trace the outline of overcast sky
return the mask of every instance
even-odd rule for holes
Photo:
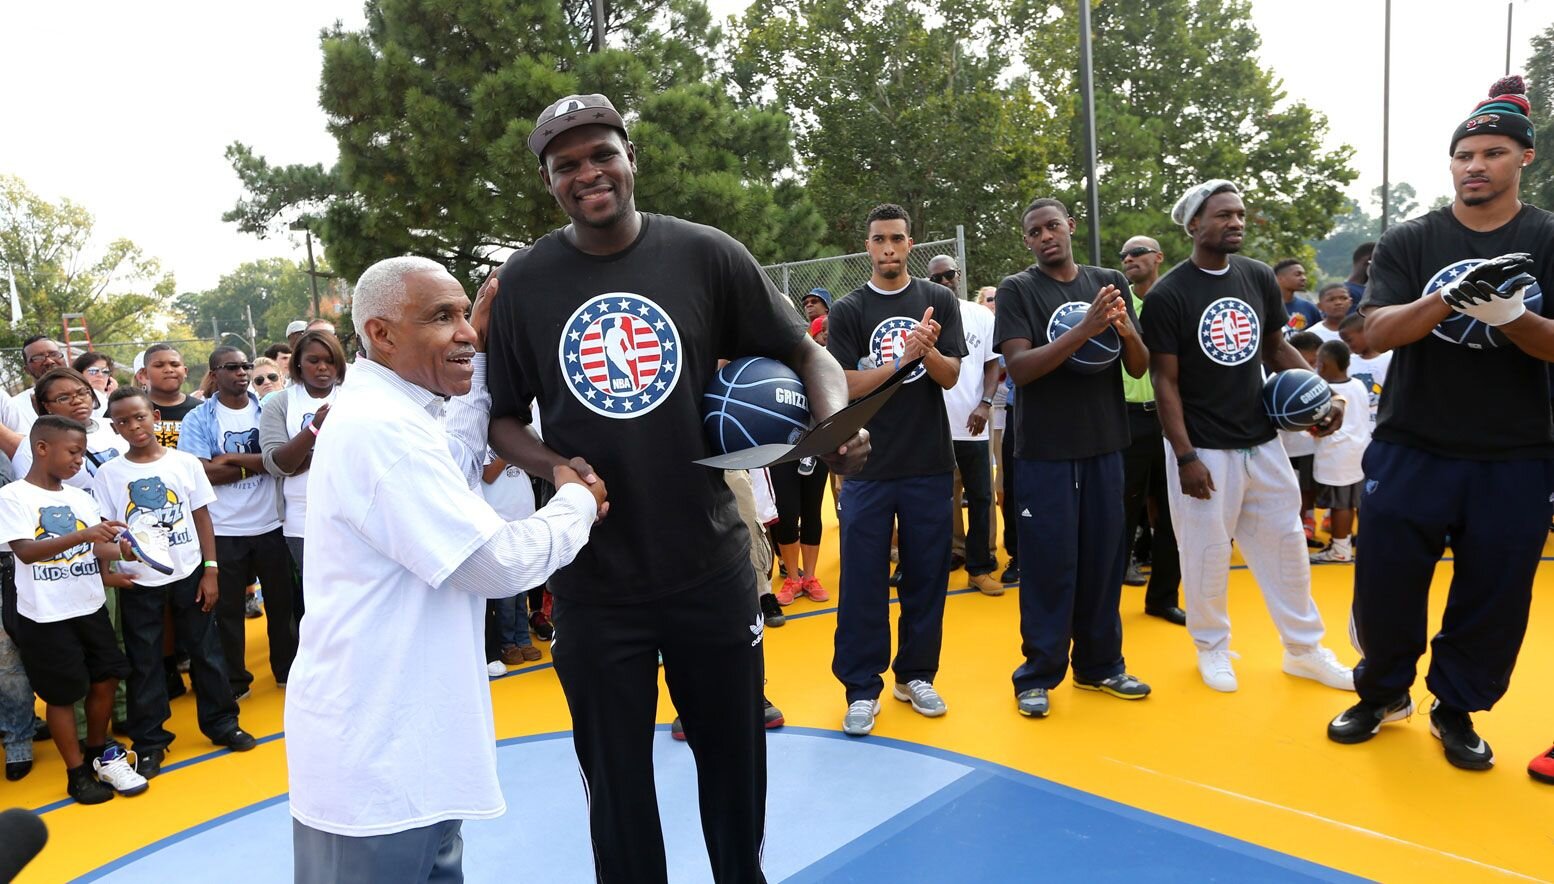
[[[179,291],[205,289],[242,261],[275,254],[302,258],[301,241],[258,240],[219,220],[242,192],[222,152],[234,140],[250,144],[273,163],[332,163],[336,153],[317,105],[318,31],[339,18],[352,27],[362,23],[361,0],[269,0],[262,2],[55,0],[49,3],[0,2],[0,84],[0,173],[19,176],[46,199],[70,198],[95,213],[99,238],[129,237],[176,273]],[[1449,192],[1447,150],[1450,133],[1504,68],[1506,3],[1496,1],[1396,0],[1393,19],[1391,180],[1412,182],[1424,203]],[[1329,142],[1353,144],[1360,176],[1350,192],[1361,198],[1381,182],[1382,0],[1253,0],[1254,18],[1263,38],[1262,59],[1282,79],[1289,98],[1304,101],[1329,116]],[[1518,69],[1530,51],[1530,37],[1554,23],[1554,0],[1516,0],[1512,70]],[[747,0],[711,0],[719,15],[742,8]]]

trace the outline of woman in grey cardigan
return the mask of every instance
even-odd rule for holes
[[[309,466],[315,441],[322,429],[339,385],[345,377],[346,364],[342,346],[333,334],[320,330],[305,332],[297,343],[287,370],[293,380],[290,386],[273,393],[264,400],[261,414],[260,443],[265,469],[281,479],[282,493],[279,497],[284,535],[300,576],[303,570],[305,517]],[[300,593],[296,610],[300,620],[302,608]]]

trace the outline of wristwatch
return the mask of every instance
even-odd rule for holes
[[[980,400],[980,404],[991,407],[994,403],[992,398],[985,397]]]

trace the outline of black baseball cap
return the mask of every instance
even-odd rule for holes
[[[567,130],[583,125],[606,125],[619,129],[623,136],[627,134],[623,118],[607,97],[601,94],[574,95],[561,98],[549,106],[539,115],[534,129],[528,139],[528,146],[538,157],[542,157],[545,149],[554,138]]]

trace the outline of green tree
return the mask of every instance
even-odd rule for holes
[[[244,263],[221,277],[215,287],[207,291],[182,293],[172,305],[186,326],[200,336],[212,336],[216,333],[233,333],[246,338],[250,311],[257,341],[252,342],[260,352],[268,344],[285,341],[285,328],[291,321],[309,316],[311,308],[311,289],[306,267],[294,261],[283,258],[269,258]]]
[[[1347,201],[1348,210],[1336,215],[1331,231],[1323,240],[1311,242],[1322,277],[1333,279],[1346,279],[1352,270],[1353,251],[1362,243],[1379,239],[1381,230],[1379,213],[1382,201],[1382,192],[1379,186],[1372,189],[1370,202],[1378,214],[1372,214],[1353,199]],[[1389,211],[1389,223],[1395,224],[1418,214],[1420,209],[1415,188],[1407,182],[1400,182],[1390,186]]]
[[[413,252],[445,262],[460,277],[472,280],[494,263],[493,250],[527,244],[566,220],[542,186],[526,142],[533,120],[550,101],[572,92],[603,92],[627,114],[641,165],[637,183],[642,208],[718,225],[766,259],[811,257],[818,246],[809,234],[818,226],[801,190],[783,184],[793,160],[787,118],[753,101],[735,103],[709,67],[722,35],[700,0],[624,0],[607,4],[606,49],[591,52],[593,25],[589,0],[495,4],[481,0],[367,0],[367,27],[356,32],[337,25],[323,32],[320,102],[341,153],[336,166],[272,166],[245,144],[232,144],[227,154],[248,194],[224,218],[257,235],[271,235],[293,220],[303,220],[323,239],[330,262],[348,279],[384,256]]]
[[[1533,50],[1527,66],[1526,78],[1532,121],[1537,132],[1544,133],[1554,132],[1554,24],[1531,39]],[[1554,161],[1539,156],[1522,174],[1521,199],[1544,209],[1554,208]]]
[[[870,209],[881,201],[901,204],[911,212],[916,240],[953,237],[956,225],[965,225],[970,270],[976,284],[990,282],[1030,262],[1019,237],[1019,208],[1048,186],[1048,168],[1059,155],[1050,109],[1032,93],[1027,79],[1018,76],[1007,50],[1009,20],[1001,0],[895,0],[879,5],[833,0],[767,0],[754,4],[739,22],[732,76],[744,96],[774,93],[793,118],[809,196],[823,215],[826,242],[833,250],[859,252],[864,237],[863,222]]]
[[[14,328],[0,322],[0,347],[14,347],[31,334],[63,335],[62,314],[83,313],[93,339],[100,342],[140,338],[151,329],[154,312],[174,293],[174,277],[127,238],[114,239],[99,251],[92,248],[95,226],[90,211],[66,198],[54,204],[33,193],[20,178],[0,175],[0,312],[7,312],[7,274],[13,275],[24,319]]]
[[[1258,60],[1259,39],[1246,0],[1155,0],[1144,4],[1097,0],[1092,18],[1103,257],[1110,260],[1129,235],[1155,235],[1172,258],[1189,254],[1185,233],[1169,221],[1169,211],[1180,194],[1197,181],[1218,177],[1235,181],[1243,190],[1248,210],[1247,255],[1266,260],[1307,255],[1306,242],[1322,238],[1348,203],[1342,189],[1355,178],[1349,146],[1325,151],[1326,117],[1300,102],[1287,100],[1281,85]],[[1075,203],[1083,204],[1082,119],[1079,114],[1077,6],[1075,0],[1014,0],[1013,17],[1022,24],[1023,53],[1036,93],[1053,103],[1065,125],[1064,137],[1072,150],[1057,168],[1057,188]]]

